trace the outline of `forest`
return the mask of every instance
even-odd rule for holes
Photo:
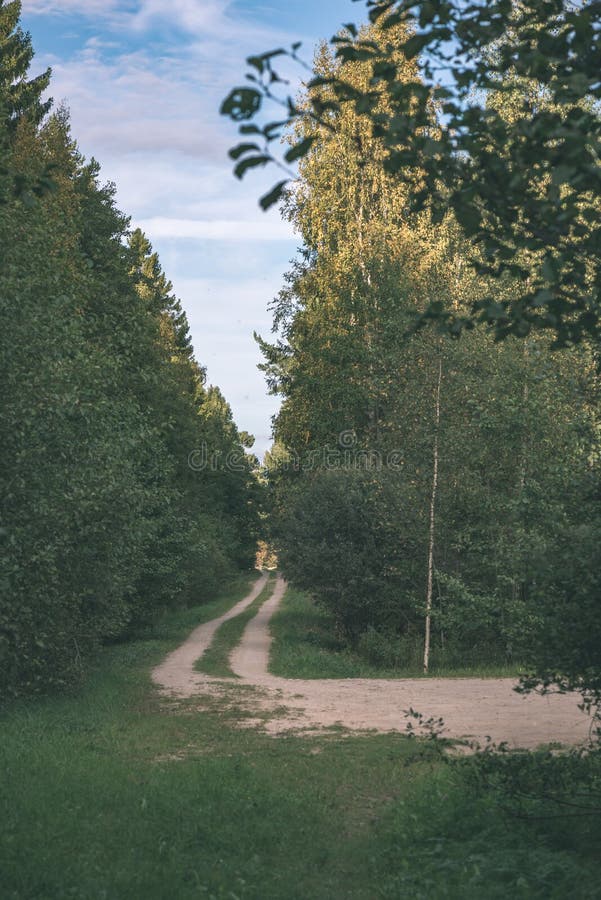
[[[211,593],[237,571],[253,567],[259,524],[260,488],[253,474],[257,462],[245,450],[250,438],[237,430],[228,405],[217,387],[206,385],[203,367],[194,359],[186,316],[149,241],[114,204],[115,186],[103,182],[98,162],[83,158],[70,131],[68,112],[43,100],[51,74],[28,75],[33,54],[30,37],[19,27],[20,3],[0,4],[0,106],[2,121],[0,169],[0,299],[3,321],[0,356],[3,382],[1,503],[0,690],[4,696],[68,685],[81,676],[84,658],[104,641],[121,639],[155,615]],[[188,464],[188,455],[204,445],[221,464],[196,470]],[[240,465],[227,468],[224,461],[237,452]]]
[[[243,142],[230,151],[238,178],[257,166],[300,164],[298,177],[280,182],[260,202],[266,209],[279,200],[303,242],[283,289],[272,305],[274,338],[259,337],[268,385],[284,399],[274,425],[275,443],[267,461],[272,500],[272,529],[283,571],[329,610],[342,638],[384,666],[397,659],[453,663],[514,662],[527,673],[525,683],[580,688],[595,705],[599,700],[600,495],[599,316],[599,93],[596,71],[597,5],[566,10],[561,2],[476,4],[368,2],[369,26],[348,25],[318,50],[301,96],[278,95],[280,60],[300,62],[297,45],[248,58],[248,86],[232,89],[221,111],[239,124]],[[444,62],[449,73],[444,85],[437,79]],[[282,139],[289,147],[282,155],[275,148]],[[443,41],[456,41],[455,54]]]
[[[541,249],[517,237],[511,264],[491,265],[491,250],[465,229],[465,210],[423,196],[428,173],[416,165],[394,170],[388,145],[373,125],[400,119],[398,85],[426,87],[415,56],[403,52],[407,26],[373,16],[373,25],[317,49],[313,78],[289,120],[287,160],[299,158],[299,176],[283,189],[283,214],[293,223],[302,243],[284,287],[272,304],[274,337],[258,336],[268,388],[283,399],[262,475],[218,388],[210,387],[192,352],[186,316],[148,239],[114,205],[114,186],[102,182],[98,162],[84,160],[70,131],[68,111],[42,100],[51,73],[30,77],[31,40],[19,27],[19,3],[2,5],[2,273],[4,394],[2,680],[10,692],[70,681],[88,648],[122,636],[156,612],[187,603],[253,563],[258,538],[270,537],[285,575],[329,610],[341,638],[384,665],[400,655],[424,661],[513,662],[541,681],[583,687],[593,700],[599,687],[599,450],[600,428],[598,343],[593,329],[574,331],[578,314],[569,312],[550,326],[541,300],[508,327],[512,313],[491,323],[490,310],[526,309],[523,290],[558,267]],[[513,68],[488,86],[482,106],[507,133],[536,116],[569,118],[573,108],[597,116],[587,94],[559,105],[551,87]],[[396,75],[367,105],[378,42],[392,37],[385,50]],[[424,106],[427,128],[441,144],[445,127],[434,100]],[[224,462],[219,466],[190,466],[189,453],[202,445]],[[567,202],[543,173],[535,190]],[[255,68],[272,72],[273,54],[250,60]],[[594,231],[594,219],[578,210],[582,226]],[[473,310],[487,310],[484,324],[469,320]],[[243,466],[225,464],[233,451],[239,451]],[[237,159],[254,145],[246,143],[231,154]]]
[[[0,0],[0,335],[2,464],[0,480],[0,885],[10,900],[165,900],[328,900],[332,898],[434,900],[600,900],[601,792],[601,3],[559,0],[362,0],[358,16],[312,50],[299,42],[247,57],[245,77],[214,111],[241,139],[228,153],[237,179],[265,170],[277,179],[258,205],[292,225],[299,247],[269,308],[273,330],[254,333],[267,389],[280,403],[263,461],[194,351],[188,317],[156,250],[157,240],[117,207],[117,188],[79,147],[66,104],[54,104],[52,71],[38,71],[20,0]],[[243,31],[261,8],[207,2],[200,19]],[[159,40],[135,21],[155,57]],[[145,8],[115,0],[111,13]]]

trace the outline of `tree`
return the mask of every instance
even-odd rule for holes
[[[366,38],[352,23],[330,40],[339,60],[364,60],[372,69],[368,86],[360,88],[337,73],[325,77],[319,73],[309,81],[308,108],[276,93],[281,81],[273,65],[285,53],[298,61],[299,44],[248,58],[250,85],[230,91],[221,111],[239,123],[244,142],[231,151],[239,178],[249,169],[278,160],[273,150],[284,131],[306,116],[328,129],[331,114],[348,104],[369,123],[386,152],[385,168],[402,183],[419,172],[423,187],[412,196],[415,209],[430,209],[433,221],[438,223],[450,208],[474,251],[469,258],[478,272],[498,278],[507,274],[523,286],[511,298],[501,300],[491,293],[459,315],[436,299],[421,319],[435,318],[455,335],[480,320],[489,323],[498,339],[512,333],[522,337],[539,328],[549,329],[559,346],[600,335],[601,231],[601,175],[597,149],[601,128],[596,106],[601,96],[598,74],[601,51],[601,5],[595,1],[577,5],[565,0],[445,0],[441,2],[398,0],[366,0],[370,19],[380,30]],[[507,77],[514,75],[536,82],[551,102],[539,106],[525,95],[518,116],[509,121],[486,102],[488,92],[504,90]],[[252,123],[267,102],[275,99],[284,109],[283,119],[262,126]],[[399,54],[412,61],[420,57],[421,78],[407,82],[399,72]],[[285,165],[308,155],[314,142],[304,137],[284,153]],[[286,186],[283,180],[261,201],[265,208],[278,200]],[[436,132],[431,127],[433,108],[439,111]],[[527,250],[528,267],[519,254]],[[324,103],[322,88],[330,89]]]
[[[467,243],[450,215],[433,230],[426,211],[412,212],[411,196],[421,189],[418,179],[401,184],[381,166],[385,150],[350,104],[329,112],[328,128],[309,121],[299,126],[299,136],[319,136],[300,163],[300,179],[287,193],[285,211],[304,239],[301,254],[274,306],[275,342],[261,341],[269,383],[284,399],[274,427],[278,451],[269,468],[274,497],[276,542],[284,572],[331,607],[340,629],[355,643],[370,628],[416,645],[426,627],[426,661],[431,630],[436,653],[476,662],[520,656],[529,650],[518,638],[531,620],[540,626],[540,610],[534,598],[541,578],[531,548],[538,547],[542,558],[556,519],[574,522],[582,495],[576,484],[588,467],[588,454],[594,445],[591,389],[595,368],[586,347],[563,356],[551,353],[546,336],[497,343],[480,328],[453,342],[427,330],[409,337],[411,318],[424,313],[436,298],[459,317],[489,291],[501,302],[520,289],[509,277],[476,276],[466,264]],[[369,76],[369,61],[335,62],[323,47],[318,53],[317,70],[359,89]]]
[[[141,232],[129,233],[129,219],[115,205],[115,185],[101,183],[99,163],[84,159],[71,135],[68,112],[62,108],[40,120],[45,108],[38,97],[46,82],[27,78],[32,46],[18,28],[18,3],[0,4],[4,51],[0,67],[0,105],[11,113],[0,120],[0,196],[0,309],[3,323],[0,344],[2,466],[0,470],[0,692],[4,696],[62,686],[79,677],[90,653],[104,641],[121,637],[172,605],[202,601],[218,582],[252,561],[258,516],[253,459],[247,458],[226,404],[210,428],[204,410],[212,392],[204,386],[204,372],[193,357],[186,317],[148,241]],[[223,468],[220,500],[215,496],[211,472],[193,472],[188,459],[194,449],[215,435],[239,447],[243,458],[242,473]],[[43,189],[42,181],[51,167],[53,190]]]
[[[4,117],[3,126],[13,133],[24,118],[37,126],[52,107],[52,99],[42,100],[42,95],[49,85],[51,74],[50,69],[33,78],[28,78],[30,65],[34,55],[30,35],[22,30],[19,25],[21,6],[20,0],[0,0],[0,96],[2,100],[1,106]]]
[[[33,51],[29,34],[23,32],[19,25],[21,6],[20,0],[0,0],[0,204],[5,203],[10,196],[22,197],[29,203],[53,188],[51,167],[46,167],[33,179],[13,164],[11,148],[18,127],[25,122],[36,127],[52,107],[52,100],[41,101],[42,95],[48,86],[51,73],[50,69],[34,78],[28,79],[29,69],[33,56]]]

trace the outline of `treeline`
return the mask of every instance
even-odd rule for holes
[[[51,73],[29,79],[32,50],[30,39],[19,27],[20,3],[0,1],[0,268],[2,415],[0,630],[0,692],[4,695],[68,683],[78,674],[84,654],[103,640],[117,637],[169,606],[201,601],[221,580],[253,564],[258,531],[258,486],[252,470],[256,461],[244,451],[253,441],[236,430],[229,407],[217,388],[205,385],[205,373],[194,359],[186,317],[146,237],[115,207],[113,186],[102,182],[97,162],[84,160],[70,134],[68,114],[41,101]],[[218,465],[189,467],[188,455],[203,448]]]
[[[284,401],[275,425],[275,444],[268,463],[274,510],[274,539],[285,574],[332,610],[340,633],[356,648],[385,665],[516,663],[535,671],[538,677],[596,690],[601,687],[599,597],[601,592],[600,425],[598,349],[586,343],[556,352],[543,331],[495,342],[489,331],[477,327],[455,340],[442,330],[412,328],[419,316],[438,303],[461,319],[482,298],[497,297],[500,311],[519,286],[505,273],[501,278],[475,276],[460,225],[449,214],[433,226],[428,211],[412,212],[412,200],[421,187],[419,175],[391,173],[384,144],[373,133],[379,109],[362,118],[350,101],[324,114],[325,126],[307,117],[293,138],[314,140],[300,167],[300,180],[287,192],[286,213],[302,236],[303,248],[274,307],[274,341],[261,340],[268,382]],[[315,58],[321,107],[327,111],[332,75],[350,94],[367,95],[373,85],[370,61],[336,60],[325,45]],[[514,75],[487,98],[509,120],[526,114],[525,96],[540,105],[546,98],[538,86]],[[419,82],[417,63],[398,54],[395,78]],[[361,34],[361,40],[378,39],[376,25]],[[529,266],[528,249],[516,250],[521,265]],[[432,110],[431,135],[436,138],[436,110]],[[385,36],[390,45],[398,39],[389,28]]]

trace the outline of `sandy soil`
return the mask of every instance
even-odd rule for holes
[[[578,709],[578,697],[561,695],[523,697],[512,690],[516,682],[511,679],[368,679],[316,680],[286,679],[268,674],[268,664],[270,643],[269,621],[284,596],[286,584],[277,577],[273,593],[247,627],[240,644],[232,653],[230,665],[239,678],[228,683],[255,688],[252,692],[241,692],[240,705],[261,715],[270,714],[263,725],[273,735],[292,730],[318,730],[337,725],[353,730],[397,731],[404,732],[408,721],[405,712],[411,707],[427,717],[442,718],[445,724],[444,736],[485,742],[488,736],[496,743],[505,742],[514,747],[530,748],[546,743],[576,744],[585,741],[589,735],[590,718]],[[216,630],[223,621],[236,615],[254,600],[264,585],[267,576],[261,576],[249,595],[223,616],[197,628],[184,643],[153,671],[153,680],[169,695],[184,698],[218,693],[223,679],[215,679],[195,671],[194,663],[208,647]]]

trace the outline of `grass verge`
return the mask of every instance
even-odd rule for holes
[[[232,651],[239,643],[248,622],[254,617],[273,589],[273,580],[268,578],[260,594],[245,610],[233,618],[225,621],[219,628],[214,636],[212,643],[195,665],[196,670],[215,677],[232,678],[238,677],[232,670],[229,664],[229,658]]]
[[[527,820],[510,817],[496,791],[481,788],[470,776],[471,760],[445,763],[432,745],[396,735],[347,736],[337,731],[317,737],[269,737],[257,730],[236,728],[236,710],[205,698],[195,702],[163,701],[151,684],[149,670],[186,636],[192,626],[221,613],[228,602],[220,597],[212,603],[165,618],[162,629],[131,643],[112,646],[96,660],[83,687],[73,694],[12,703],[0,713],[0,868],[3,900],[194,900],[328,900],[362,898],[489,900],[592,900],[599,897],[598,873],[599,821],[593,818]],[[240,687],[228,685],[233,701]]]
[[[390,678],[425,677],[419,661],[422,648],[413,648],[408,660],[395,666],[377,665],[336,637],[333,619],[327,611],[313,603],[305,592],[289,588],[279,609],[271,621],[271,631],[274,638],[270,658],[270,672],[280,677],[312,679],[335,678]],[[499,664],[450,665],[440,658],[439,651],[434,647],[431,654],[430,675],[442,677],[518,677],[519,667]]]

